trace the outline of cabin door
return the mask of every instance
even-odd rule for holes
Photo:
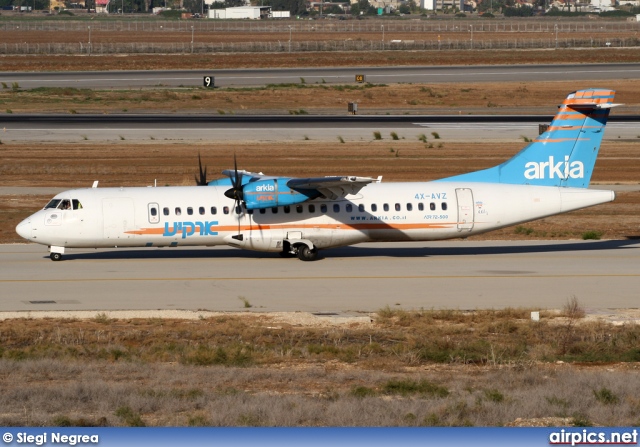
[[[471,189],[467,188],[460,188],[456,190],[458,215],[457,222],[457,227],[458,231],[472,231],[474,224],[474,217],[473,194]]]

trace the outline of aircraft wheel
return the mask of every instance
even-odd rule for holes
[[[53,261],[59,261],[62,259],[62,255],[61,253],[57,253],[53,252],[51,253],[50,254],[50,259]]]
[[[317,259],[318,255],[318,251],[315,247],[311,250],[307,245],[303,245],[298,248],[298,258],[303,261],[313,261]]]

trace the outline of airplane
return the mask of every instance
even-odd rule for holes
[[[276,177],[238,170],[234,155],[234,169],[222,171],[226,177],[208,182],[201,164],[197,186],[98,188],[95,181],[92,188],[69,190],[56,195],[46,206],[16,225],[16,232],[26,240],[48,246],[51,260],[60,261],[67,248],[212,246],[223,245],[264,252],[278,252],[285,257],[297,257],[304,261],[316,260],[320,249],[370,242],[426,241],[462,238],[611,201],[616,197],[613,191],[588,189],[609,113],[614,104],[615,91],[595,88],[577,91],[568,95],[546,131],[509,160],[491,168],[427,182],[381,183],[381,177],[337,176],[310,178]]]

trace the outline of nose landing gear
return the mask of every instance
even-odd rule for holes
[[[60,261],[62,258],[62,256],[65,251],[65,247],[55,246],[51,246],[49,247],[50,253],[50,259],[53,261]]]

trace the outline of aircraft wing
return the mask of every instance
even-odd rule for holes
[[[262,173],[256,173],[244,170],[238,170],[237,173],[243,176],[243,183],[249,182],[250,181],[254,181],[266,179],[273,179],[278,177],[273,176],[269,176]],[[222,174],[230,178],[235,177],[237,171],[229,169],[230,170],[222,170]]]
[[[308,194],[315,191],[325,198],[332,200],[342,198],[350,194],[356,194],[365,186],[370,183],[381,181],[381,177],[376,178],[351,176],[326,176],[328,177],[306,178],[294,178],[287,181],[288,187],[299,192]]]

